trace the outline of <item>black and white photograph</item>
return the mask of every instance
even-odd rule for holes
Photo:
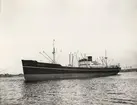
[[[137,0],[0,0],[0,105],[137,105]]]

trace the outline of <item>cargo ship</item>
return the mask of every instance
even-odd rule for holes
[[[79,59],[78,62],[78,66],[76,67],[73,66],[73,62],[74,56],[69,55],[69,65],[67,66],[63,66],[60,64],[56,63],[55,56],[55,48],[53,43],[53,50],[52,55],[53,53],[53,59],[51,59],[47,54],[48,59],[50,59],[51,63],[37,62],[39,61],[33,60],[22,60],[23,69],[25,81],[41,81],[45,80],[62,79],[70,79],[87,78],[98,77],[103,76],[107,76],[119,74],[117,73],[120,72],[121,68],[119,65],[108,65],[107,62],[107,58],[106,56],[104,57],[105,65],[98,62],[92,60],[92,56],[82,57],[82,59]]]

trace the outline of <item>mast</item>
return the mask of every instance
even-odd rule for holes
[[[71,52],[69,55],[69,66],[71,66]]]
[[[74,55],[72,53],[72,68],[73,66]]]
[[[105,58],[106,68],[108,66],[107,61],[107,57],[108,59],[107,55],[107,51],[105,49]]]
[[[53,63],[57,62],[55,60],[55,52],[56,54],[55,49],[55,44],[54,46],[55,42],[54,44],[55,40],[53,40],[53,53],[52,51],[53,57]]]

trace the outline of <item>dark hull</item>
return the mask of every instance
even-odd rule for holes
[[[99,76],[103,76],[116,75],[121,69],[119,67],[113,68],[86,68],[72,67],[68,67],[62,66],[58,64],[43,63],[35,62],[37,61],[22,60],[23,66],[24,75],[25,81],[39,81],[53,79],[64,79],[81,78],[87,78]]]

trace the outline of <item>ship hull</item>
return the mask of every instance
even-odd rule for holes
[[[36,62],[32,61],[27,61],[23,60],[22,62],[23,64],[23,68],[25,81],[40,81],[54,79],[74,79],[79,78],[77,79],[82,78],[90,78],[99,76],[103,76],[116,75],[120,70],[120,68],[87,68],[71,67],[67,67],[56,64],[41,63],[34,61]]]
[[[101,77],[105,76],[116,75],[116,73],[108,72],[110,73],[103,73],[97,74],[99,73],[95,73],[87,74],[89,73],[81,74],[77,73],[65,74],[26,74],[24,77],[26,82],[33,81],[38,81],[51,80],[66,79],[84,79],[88,78]]]

